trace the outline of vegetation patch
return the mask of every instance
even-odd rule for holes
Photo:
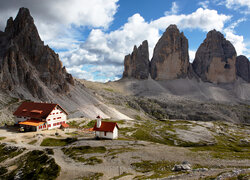
[[[113,177],[113,178],[110,179],[112,180],[116,180],[129,175],[133,175],[134,174],[130,173],[123,172],[121,175]]]
[[[0,177],[4,174],[8,172],[7,168],[5,167],[0,167]]]
[[[230,138],[226,136],[216,136],[217,144],[209,146],[196,147],[192,148],[191,149],[191,150],[196,152],[199,151],[209,151],[211,155],[215,158],[226,159],[250,159],[250,155],[249,157],[250,151],[250,147],[242,147],[237,143],[237,139],[233,140],[235,141],[230,140]]]
[[[102,163],[102,160],[95,157],[85,158],[83,156],[84,154],[99,153],[104,153],[106,152],[106,148],[102,146],[97,147],[85,146],[77,146],[79,147],[75,147],[63,148],[62,150],[64,153],[65,154],[71,158],[79,162],[81,162],[87,165],[93,165]]]
[[[80,128],[80,126],[81,122],[75,121],[76,120],[69,122],[66,123],[71,127],[74,128]]]
[[[65,146],[74,142],[77,141],[77,138],[73,138],[59,139],[49,138],[45,138],[41,144],[41,146]]]
[[[9,158],[12,158],[22,153],[25,149],[25,148],[18,149],[20,148],[12,146],[7,146],[3,144],[0,144],[0,162],[1,162]]]
[[[58,166],[55,162],[54,158],[48,156],[44,151],[35,150],[27,153],[21,157],[21,161],[18,161],[18,168],[14,170],[7,175],[5,175],[4,179],[16,179],[17,174],[18,175],[18,179],[45,179],[43,180],[51,179],[51,180],[55,179],[59,176],[60,170],[60,166]]]
[[[136,150],[131,148],[125,147],[124,148],[112,149],[108,149],[108,153],[107,156],[112,156],[126,152],[129,152],[134,151]]]
[[[27,144],[33,145],[38,141],[36,140],[32,140],[34,141],[31,141]]]
[[[78,179],[85,180],[99,180],[103,175],[103,173],[91,173],[91,174],[85,177],[86,176],[82,177],[78,178]]]
[[[0,137],[0,140],[2,140],[6,139],[6,137]]]
[[[154,173],[150,176],[144,177],[148,179],[160,178],[168,176],[174,173],[171,170],[173,167],[175,163],[167,161],[160,161],[156,162],[148,161],[143,161],[141,162],[133,163],[131,164],[132,168],[139,172],[146,173],[150,172]]]
[[[54,155],[54,153],[53,149],[47,148],[45,150],[47,154],[52,155]]]

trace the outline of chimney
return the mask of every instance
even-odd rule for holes
[[[100,128],[101,126],[101,117],[99,115],[95,118],[97,118],[97,128]]]

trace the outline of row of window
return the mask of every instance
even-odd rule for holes
[[[53,118],[53,120],[60,119],[62,118],[60,117],[56,117],[58,118]],[[51,119],[48,119],[49,122]]]
[[[53,126],[57,126],[65,123],[65,121],[61,122],[55,123],[53,123]]]
[[[53,126],[57,126],[65,123],[65,121],[61,122],[55,123],[53,123]],[[46,125],[42,125],[37,128],[42,129],[46,128]],[[48,126],[48,128],[51,127],[51,124],[48,124],[47,128]]]
[[[55,113],[50,113],[50,115],[60,114],[59,113],[59,112]],[[60,112],[61,115],[63,112]]]

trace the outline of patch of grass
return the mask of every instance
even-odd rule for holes
[[[96,122],[96,120],[92,120],[84,127],[89,128],[95,127],[94,126]]]
[[[81,123],[74,120],[75,121],[67,122],[67,123],[70,127],[75,128],[80,128],[80,125]]]
[[[129,175],[133,175],[134,174],[130,173],[123,172],[121,175],[117,176],[114,177],[109,180],[116,180]]]
[[[114,90],[110,88],[105,88],[103,89],[110,92],[114,92]]]
[[[59,139],[49,138],[45,138],[41,144],[41,146],[65,146],[74,142],[77,141],[77,138],[73,138]]]
[[[18,143],[13,139],[10,139],[8,142],[16,144]]]
[[[134,151],[136,150],[131,148],[125,147],[124,148],[114,149],[108,149],[108,153],[107,156],[112,156],[126,152],[129,152]]]
[[[34,140],[28,143],[28,144],[32,145],[36,143],[37,141],[38,140]]]
[[[135,115],[135,119],[138,120],[142,120],[141,116],[137,115]]]
[[[8,146],[1,144],[0,145],[0,162],[1,162],[9,158],[12,158],[22,153],[25,149],[25,148],[18,149],[20,148],[12,146]]]
[[[81,177],[77,179],[86,180],[99,180],[103,175],[103,173],[92,173],[94,174],[90,174],[90,175],[86,177]]]
[[[6,137],[0,137],[0,140],[2,140],[6,139]]]
[[[45,150],[47,154],[52,155],[54,155],[54,153],[53,149],[47,148]]]
[[[71,158],[79,162],[82,162],[87,165],[93,165],[102,163],[102,160],[95,157],[85,158],[83,156],[84,154],[99,153],[104,153],[106,152],[106,148],[102,146],[97,147],[85,146],[77,146],[79,147],[75,147],[63,148],[62,151]]]
[[[168,176],[174,173],[171,170],[173,167],[175,163],[167,161],[160,161],[156,162],[148,161],[143,161],[141,162],[133,163],[131,164],[132,168],[139,172],[145,173],[152,172],[153,172],[153,175],[144,178],[151,179],[156,178],[160,178]]]
[[[229,141],[229,138],[225,136],[215,136],[217,141],[217,144],[209,146],[197,147],[192,148],[191,150],[196,152],[199,151],[209,151],[211,155],[215,158],[226,159],[250,159],[250,155],[249,157],[250,151],[250,147],[242,147],[237,144],[237,142],[235,142]]]
[[[18,168],[14,170],[9,174],[6,176],[6,179],[14,179],[15,176],[18,172],[20,180],[21,179],[51,179],[51,180],[55,179],[59,176],[60,170],[60,166],[58,166],[55,162],[54,158],[48,156],[44,151],[34,150],[27,153],[20,158],[21,159],[23,160],[19,161],[18,162]]]
[[[0,167],[0,177],[9,171],[7,169],[6,167]]]

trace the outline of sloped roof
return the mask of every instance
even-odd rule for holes
[[[96,127],[97,123],[95,123],[95,125],[93,129],[93,131],[100,131],[109,132],[113,132],[113,131],[116,126],[119,130],[119,128],[116,122],[108,122],[102,121],[101,123],[101,127],[99,128]]]
[[[46,123],[38,120],[30,119],[31,120],[22,121],[24,122],[19,122],[19,124],[24,125],[34,126],[38,126],[43,124]]]
[[[43,118],[43,119],[47,118],[47,117],[56,106],[59,106],[67,115],[67,113],[60,105],[56,104],[48,103],[43,103],[31,102],[25,101],[27,102],[23,102],[13,114],[13,115],[18,116],[23,116],[33,118],[39,118],[37,119]]]
[[[60,125],[62,126],[60,127],[64,128],[68,128],[70,126],[68,124],[64,123]]]

